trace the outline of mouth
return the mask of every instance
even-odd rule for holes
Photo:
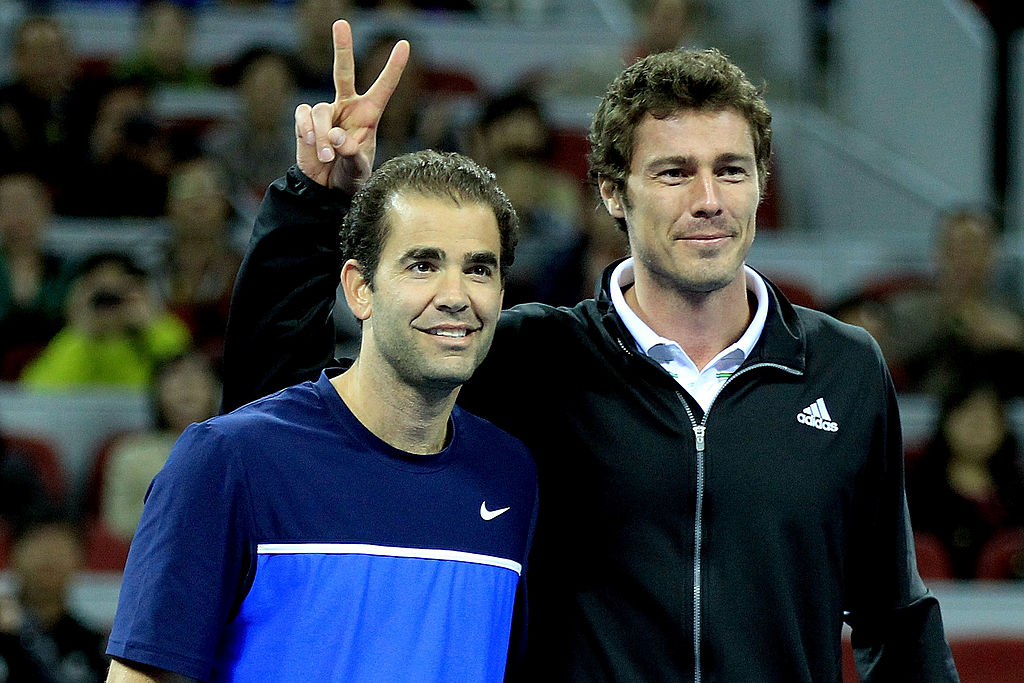
[[[432,336],[454,339],[459,339],[464,338],[479,330],[462,327],[442,326],[420,329],[420,331]]]
[[[700,235],[689,235],[678,237],[677,240],[685,243],[708,246],[709,245],[717,245],[722,244],[735,236],[728,234],[702,234]]]
[[[710,241],[726,239],[735,236],[730,233],[709,233],[705,234],[682,235],[677,239],[696,241]]]

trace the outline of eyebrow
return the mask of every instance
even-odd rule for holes
[[[402,261],[415,260],[431,260],[440,261],[446,259],[446,253],[441,249],[434,247],[413,247],[404,253],[401,259]]]
[[[447,256],[446,252],[440,248],[432,247],[414,247],[406,251],[401,260],[406,261],[428,260],[435,261],[444,261]],[[479,251],[466,254],[463,260],[464,265],[474,264],[496,266],[499,264],[498,256],[492,251]]]
[[[716,162],[721,163],[747,163],[752,164],[756,161],[753,156],[745,154],[733,153],[725,153],[716,158]]]
[[[649,168],[659,166],[680,166],[693,165],[697,163],[695,159],[691,156],[679,155],[668,155],[670,156],[658,157],[651,160],[648,165]],[[714,158],[713,163],[717,165],[742,162],[753,164],[755,160],[752,155],[728,152],[721,154]]]
[[[497,267],[499,262],[496,253],[489,251],[480,251],[467,254],[464,259],[464,264],[468,265],[470,264],[487,265]]]

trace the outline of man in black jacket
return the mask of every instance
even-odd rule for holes
[[[606,269],[596,297],[567,309],[528,303],[503,312],[491,352],[459,400],[528,444],[539,467],[541,506],[530,571],[530,671],[524,680],[715,681],[835,681],[841,678],[841,628],[850,623],[859,673],[871,681],[957,681],[937,604],[918,576],[903,486],[901,431],[895,394],[879,348],[864,331],[788,302],[775,286],[745,264],[771,151],[770,114],[760,93],[733,64],[717,51],[680,50],[649,56],[626,69],[610,86],[591,127],[591,173],[607,209],[627,232],[633,256]],[[335,233],[348,198],[325,173],[311,179],[292,171],[267,194],[235,292],[226,346],[225,408],[310,376],[332,362],[332,312],[338,269]],[[360,135],[320,106],[320,117],[298,116],[299,149],[324,148],[321,161],[351,158],[344,141]]]

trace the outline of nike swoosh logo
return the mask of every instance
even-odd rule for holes
[[[480,515],[483,520],[490,521],[508,511],[511,507],[506,507],[498,509],[492,511],[487,509],[486,502],[485,500],[481,505],[480,510]]]

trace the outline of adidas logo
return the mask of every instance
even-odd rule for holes
[[[797,414],[797,421],[803,424],[828,432],[837,432],[839,428],[838,424],[832,420],[830,415],[827,409],[823,398],[818,398],[815,402],[810,405]]]

